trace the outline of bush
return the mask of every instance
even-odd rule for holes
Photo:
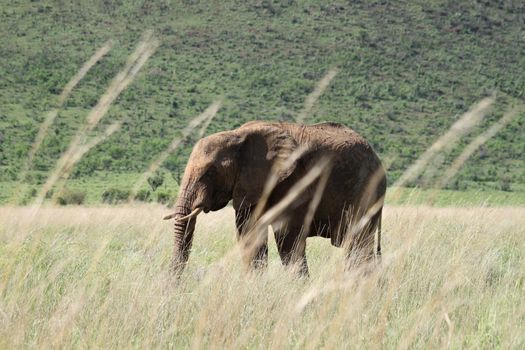
[[[115,188],[109,188],[102,193],[102,201],[103,203],[112,204],[117,204],[119,203],[126,202],[130,196],[130,191],[128,190],[123,190]]]
[[[151,192],[148,190],[144,189],[139,191],[138,191],[135,196],[134,199],[138,201],[149,202],[151,201],[150,194],[151,196]]]
[[[463,191],[467,190],[468,188],[467,184],[463,181],[461,181],[457,179],[456,179],[450,183],[445,187],[450,190]]]
[[[172,205],[174,201],[174,198],[170,193],[166,192],[158,192],[157,195],[157,202],[164,204]]]
[[[499,184],[499,186],[502,191],[511,192],[511,180],[509,176],[504,176],[500,179]]]
[[[65,188],[58,194],[58,195],[56,200],[57,204],[62,205],[80,205],[84,203],[85,197],[85,192],[72,190]]]
[[[164,181],[164,175],[162,172],[158,171],[156,171],[155,174],[154,174],[147,179],[148,183],[151,187],[154,193],[156,190],[156,189],[162,185]]]
[[[30,203],[35,196],[36,198],[37,193],[37,189],[35,188],[30,188],[29,191],[27,191],[21,200],[20,199],[18,205],[26,205]]]

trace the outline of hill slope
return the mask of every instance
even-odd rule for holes
[[[42,182],[68,144],[75,132],[124,63],[145,30],[152,29],[162,44],[136,79],[111,107],[102,124],[123,119],[124,125],[118,133],[89,152],[75,168],[73,178],[88,178],[97,172],[142,173],[154,156],[166,148],[192,117],[204,110],[216,98],[222,96],[225,104],[209,127],[207,133],[232,128],[252,119],[293,120],[305,99],[329,68],[338,67],[339,73],[317,103],[308,123],[329,120],[343,122],[369,139],[381,156],[391,164],[389,180],[393,181],[463,113],[474,103],[494,91],[498,91],[498,102],[483,123],[440,161],[448,165],[471,140],[498,119],[508,107],[525,98],[525,6],[519,2],[470,1],[457,4],[446,1],[367,1],[339,2],[329,5],[319,1],[293,1],[277,2],[264,0],[248,4],[244,2],[136,1],[132,3],[100,2],[95,5],[83,5],[66,2],[42,1],[3,4],[0,9],[1,55],[0,70],[0,181],[15,180],[46,112],[55,106],[62,88],[89,57],[108,39],[116,40],[113,50],[92,69],[73,92],[58,116],[35,159],[31,173],[25,181],[32,183]],[[525,116],[523,112],[479,150],[464,166],[451,186],[455,188],[482,187],[498,188],[510,183],[514,189],[521,189],[525,183],[525,167],[522,156],[525,152]],[[190,140],[163,165],[176,175],[184,165],[194,140]],[[435,175],[431,173],[417,183],[430,186]]]

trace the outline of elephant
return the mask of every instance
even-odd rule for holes
[[[234,209],[238,240],[248,239],[249,226],[264,195],[266,202],[259,206],[259,217],[282,200],[293,186],[299,182],[323,157],[329,157],[331,166],[325,170],[328,174],[325,186],[309,226],[304,228],[305,215],[314,196],[317,186],[312,184],[286,208],[280,217],[269,223],[273,229],[279,255],[284,266],[296,266],[302,275],[309,275],[305,251],[307,237],[319,236],[330,239],[333,246],[345,248],[347,257],[357,254],[365,261],[370,261],[381,254],[380,238],[382,209],[386,188],[386,173],[378,156],[368,142],[355,131],[339,123],[327,122],[310,125],[280,122],[253,121],[245,124],[234,130],[219,132],[200,139],[194,147],[188,161],[181,183],[173,213],[163,219],[175,219],[174,227],[175,241],[172,264],[173,273],[181,275],[190,253],[197,215],[201,212],[217,211],[225,207],[231,200]],[[268,258],[268,234],[266,226],[260,243],[254,247],[255,251],[247,255],[245,263],[249,270],[266,266]],[[272,173],[274,177],[274,185],[265,196],[265,185]],[[374,236],[376,229],[378,233],[377,243]]]

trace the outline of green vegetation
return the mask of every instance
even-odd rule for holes
[[[22,186],[26,188],[40,188],[78,128],[126,60],[144,31],[151,29],[162,44],[134,81],[113,104],[95,134],[115,120],[124,121],[118,132],[89,152],[74,169],[68,187],[100,187],[101,172],[123,180],[118,182],[120,190],[129,190],[138,174],[145,171],[153,158],[160,153],[194,116],[201,112],[217,97],[224,97],[224,105],[208,128],[207,133],[233,128],[253,119],[293,120],[319,79],[332,67],[339,67],[339,73],[317,103],[307,122],[340,121],[367,137],[389,166],[390,184],[471,105],[493,91],[498,91],[498,102],[481,125],[461,140],[449,154],[443,154],[433,169],[411,184],[431,188],[434,180],[471,140],[498,119],[508,107],[525,99],[525,3],[518,1],[473,1],[419,0],[406,2],[365,0],[348,2],[294,1],[219,2],[195,1],[105,1],[93,3],[43,0],[11,2],[0,5],[0,30],[2,34],[0,72],[0,180],[6,188],[16,180],[45,114],[56,106],[61,89],[89,57],[108,39],[115,39],[114,49],[89,71],[60,110]],[[522,111],[513,121],[479,149],[455,177],[448,189],[519,191],[525,182],[525,115]],[[176,179],[180,178],[196,134],[163,164],[164,170]],[[102,192],[115,184],[107,181],[94,197],[100,202]],[[93,194],[87,192],[86,203],[94,203]]]
[[[525,187],[516,187],[510,192],[480,188],[460,191],[452,190],[440,190],[417,188],[388,188],[386,199],[387,205],[402,205],[406,206],[425,205],[438,207],[457,206],[471,206],[475,207],[482,206],[492,207],[499,206],[525,206]],[[84,205],[95,206],[103,202],[104,192],[111,191],[130,193],[128,184],[132,184],[139,178],[140,174],[113,174],[97,173],[94,177],[68,180],[68,188],[86,194]],[[150,188],[144,188],[138,191],[133,199],[143,202],[171,203],[177,194],[178,186],[174,179],[166,176],[166,182],[153,193]],[[0,182],[0,203],[8,200],[17,186],[17,182]],[[36,194],[36,187],[27,184],[18,188],[24,195],[23,203],[28,204]],[[54,192],[51,192],[48,197],[52,197]]]
[[[93,205],[102,203],[103,193],[108,190],[113,189],[129,192],[131,187],[139,178],[141,174],[135,173],[129,173],[96,172],[92,176],[72,179],[67,180],[67,186],[70,190],[84,192],[86,196],[84,204],[92,206]],[[23,194],[21,197],[25,198],[25,204],[29,203],[31,199],[35,197],[38,186],[27,184],[18,185],[14,180],[9,182],[0,182],[0,203],[9,201],[12,196],[14,191],[19,191]],[[152,192],[148,184],[145,184],[143,188],[138,191],[135,198],[140,201],[157,200],[157,192],[169,193],[172,199],[176,196],[178,189],[178,185],[172,176],[166,176],[162,185],[158,188],[156,192]],[[48,195],[49,198],[53,197],[54,193],[50,192]],[[57,185],[61,186],[65,183],[62,181]]]
[[[391,188],[387,190],[386,201],[387,205],[392,205],[415,206],[422,205],[438,207],[448,207],[452,206],[467,207],[478,207],[515,206],[525,207],[525,189],[521,188],[511,192],[485,189],[471,189],[462,191],[413,188]]]
[[[111,204],[126,203],[128,200],[131,194],[129,190],[123,190],[115,188],[109,188],[102,193],[102,202],[104,203]]]
[[[86,194],[84,193],[86,192],[78,191],[73,191],[67,188],[65,188],[61,190],[61,191],[58,195],[56,200],[57,204],[62,205],[79,205],[84,204]]]
[[[199,216],[190,262],[180,280],[170,279],[169,268],[174,238],[167,233],[173,225],[160,219],[167,209],[145,204],[137,207],[91,208],[80,207],[42,208],[35,217],[30,208],[3,208],[0,212],[0,349],[33,348],[164,348],[291,349],[314,348],[343,349],[437,349],[524,349],[525,303],[523,297],[525,282],[525,214],[523,208],[385,208],[382,264],[369,274],[343,273],[343,250],[331,247],[328,239],[308,239],[307,250],[311,276],[308,280],[297,279],[281,267],[275,244],[270,235],[268,272],[260,276],[244,274],[235,245],[233,210]]]

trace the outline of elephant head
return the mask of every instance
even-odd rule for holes
[[[253,122],[231,131],[222,132],[208,136],[200,140],[194,147],[187,164],[181,183],[180,190],[173,214],[169,215],[165,219],[175,218],[175,242],[172,268],[176,274],[180,273],[188,259],[194,232],[196,217],[201,211],[207,212],[219,210],[227,205],[229,201],[233,199],[233,205],[237,209],[241,206],[251,206],[256,205],[263,192],[266,181],[272,170],[276,171],[278,183],[283,181],[293,173],[296,167],[296,163],[288,163],[284,165],[287,158],[297,147],[296,141],[281,127],[258,122]]]

